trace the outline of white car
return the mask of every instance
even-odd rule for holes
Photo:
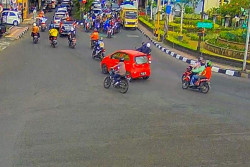
[[[68,11],[67,12],[67,7],[59,7],[61,8],[57,8],[56,12],[63,12],[67,13]]]
[[[92,10],[96,16],[102,13],[102,9],[96,8],[95,8]]]
[[[101,9],[101,3],[99,2],[93,1],[95,2],[92,2],[91,6],[92,8],[96,8]]]
[[[12,24],[15,26],[18,26],[20,24],[21,20],[21,14],[20,16],[19,12],[15,11],[6,11],[8,10],[2,12],[3,23]]]
[[[60,23],[62,19],[65,19],[69,16],[64,12],[56,12],[53,18],[53,23],[55,27],[55,28],[59,28],[60,27]]]

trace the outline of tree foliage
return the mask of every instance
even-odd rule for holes
[[[241,8],[248,9],[250,8],[250,0],[231,0],[229,4],[226,4],[220,7],[220,12],[223,16],[228,15],[232,16],[233,18],[236,15],[241,15],[242,13]]]

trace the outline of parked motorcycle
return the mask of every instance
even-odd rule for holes
[[[119,89],[120,93],[121,93],[125,94],[128,90],[129,86],[128,81],[126,76],[121,76],[119,80],[119,83],[115,85],[114,82],[115,82],[114,78],[115,72],[113,69],[111,69],[109,75],[110,76],[107,76],[104,80],[104,88],[108,89],[108,87],[109,89],[112,83],[113,87]]]
[[[202,93],[207,94],[210,89],[210,79],[205,78],[201,78],[196,85],[192,86],[190,86],[190,82],[192,77],[194,74],[192,72],[192,66],[189,66],[183,74],[182,77],[182,88],[185,89],[192,88],[190,89],[198,90]]]

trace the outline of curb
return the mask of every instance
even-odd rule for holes
[[[174,52],[163,47],[158,43],[154,40],[152,39],[145,33],[140,29],[138,28],[139,31],[147,38],[158,48],[163,52],[177,59],[187,63],[189,64],[193,64],[197,61],[195,60],[189,59]],[[239,71],[237,71],[229,69],[224,69],[214,66],[212,68],[213,73],[214,72],[224,74],[231,76],[237,77],[241,77],[241,72]]]
[[[28,31],[29,27],[24,28],[26,29],[15,39],[19,39]]]

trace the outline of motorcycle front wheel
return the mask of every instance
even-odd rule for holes
[[[121,93],[125,94],[128,90],[129,87],[128,82],[127,80],[121,80],[120,83],[119,89],[120,93]]]
[[[111,80],[109,76],[107,76],[104,81],[104,88],[108,89],[111,85]]]
[[[186,80],[182,80],[182,89],[187,89],[189,86],[189,82]]]

